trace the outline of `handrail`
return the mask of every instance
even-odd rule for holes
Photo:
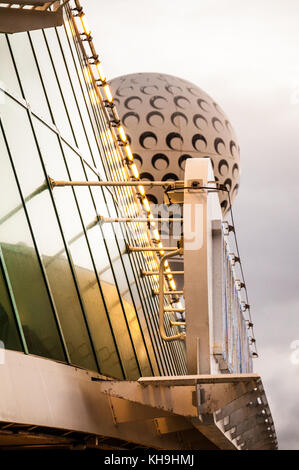
[[[165,283],[164,276],[164,264],[167,259],[183,253],[183,248],[179,248],[166,254],[161,257],[159,268],[159,325],[161,337],[165,341],[184,340],[186,337],[186,333],[182,332],[176,335],[171,336],[167,336],[165,331],[164,324],[164,316],[165,312],[164,303],[164,281]]]

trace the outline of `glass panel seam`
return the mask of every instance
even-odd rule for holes
[[[8,273],[2,250],[1,243],[0,245],[0,268],[3,274],[7,289],[10,302],[17,326],[17,329],[19,337],[20,338],[22,347],[25,354],[29,354],[29,353],[25,336],[23,330],[22,324],[19,315],[18,310],[14,296]]]
[[[25,215],[29,229],[32,239],[37,258],[41,271],[44,282],[45,287],[47,292],[55,322],[62,345],[63,353],[66,359],[69,363],[69,355],[63,334],[57,312],[55,304],[49,284],[45,270],[37,244],[31,224],[25,201],[23,195],[18,177],[14,165],[13,160],[7,140],[3,126],[2,120],[0,120],[0,125],[7,150],[11,164],[20,197],[22,202]],[[26,112],[29,114],[29,111]]]

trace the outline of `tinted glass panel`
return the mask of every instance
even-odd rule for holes
[[[12,288],[28,346],[29,352],[39,355],[61,360],[65,359],[53,313],[40,264],[36,254],[33,240],[29,229],[27,220],[22,206],[15,179],[4,143],[2,134],[0,140],[0,164],[1,168],[0,177],[1,204],[0,209],[0,241]],[[12,115],[15,120],[15,113],[11,114],[11,107],[5,104],[6,124]],[[13,151],[14,143],[18,141],[14,135],[9,135],[13,128],[9,126],[8,135]],[[26,151],[21,153],[26,156]]]
[[[138,370],[135,356],[121,302],[118,292],[115,286],[106,282],[102,282],[101,287],[108,310],[109,316],[116,339],[122,362],[128,378],[133,378],[138,376]],[[95,269],[99,274],[107,265],[108,261],[101,248],[101,243],[103,244],[102,236],[100,228],[97,223],[86,231],[87,241],[92,252],[92,257]],[[95,220],[96,214],[94,205],[87,187],[76,187],[75,190],[82,219],[85,227],[90,226],[90,223]],[[81,181],[86,179],[83,170],[81,159],[65,145],[64,149],[71,177],[74,180]],[[75,242],[75,246],[79,243],[84,244],[84,236],[81,239]],[[78,259],[78,264],[83,263],[83,259]],[[91,232],[95,233],[90,237]]]
[[[106,311],[98,285],[94,270],[83,227],[77,207],[72,188],[58,188],[53,190],[53,196],[55,201],[63,232],[68,248],[74,274],[80,293],[83,308],[82,323],[85,316],[94,345],[101,373],[118,377],[123,377],[119,361],[118,354],[115,346]],[[42,124],[34,119],[34,126],[38,136],[40,149],[46,168],[46,172],[52,177],[60,179],[68,179],[68,175],[58,138],[55,134]],[[85,228],[88,232],[92,232],[92,227],[87,228],[96,216],[94,212],[91,219],[86,212],[87,223]],[[55,259],[65,257],[65,252],[57,250]],[[107,256],[104,249],[102,255],[104,261]],[[53,266],[52,274],[55,278],[55,270]]]
[[[33,232],[43,263],[57,314],[72,364],[96,370],[96,364],[77,293],[67,257],[61,234],[49,191],[45,182],[45,176],[37,149],[35,145],[33,133],[25,110],[14,104],[13,109],[13,115],[21,122],[24,136],[10,145],[13,152],[15,168],[25,200]],[[51,148],[49,137],[47,143],[49,151],[56,150]],[[42,139],[42,133],[37,134],[38,140]],[[8,115],[5,123],[9,126]]]
[[[9,49],[7,40],[5,34],[0,34],[0,65],[1,63],[0,72],[0,86],[4,86],[4,88],[7,88],[12,91],[21,96],[21,92],[15,71],[15,70]]]
[[[30,43],[28,33],[15,33],[17,34],[10,35],[8,39],[12,50],[12,54],[17,68],[21,83],[22,88],[25,95],[25,99],[30,103],[31,107],[41,114],[45,118],[49,120],[50,116],[49,109],[47,103],[46,98],[39,75],[38,70],[32,48]]]
[[[52,62],[48,47],[44,35],[43,31],[34,31],[29,34],[32,41],[33,47],[38,63],[42,81],[46,90],[46,91],[54,121],[60,132],[74,144],[74,139],[67,112],[55,73],[54,65]]]
[[[20,350],[22,349],[14,315],[10,298],[9,298],[7,286],[3,274],[3,270],[0,265],[0,340],[3,342],[6,349]]]

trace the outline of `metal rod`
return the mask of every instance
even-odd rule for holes
[[[164,295],[183,295],[184,293],[184,291],[164,291]],[[153,291],[154,296],[155,295],[159,295],[159,292],[157,291]]]
[[[141,270],[141,274],[144,276],[152,276],[159,275],[159,271],[149,271]],[[168,272],[164,272],[164,275],[183,275],[184,273],[184,271],[172,271]],[[181,291],[182,293],[184,292],[182,291]]]
[[[167,251],[172,252],[178,248],[174,247],[164,247],[160,248],[156,247],[134,247],[130,245],[128,245],[128,250],[132,252],[147,252],[145,251],[152,252],[163,252]]]
[[[165,268],[164,264],[167,259],[183,253],[183,248],[179,248],[169,253],[164,255],[161,259],[159,267],[159,324],[160,334],[163,340],[166,341],[183,340],[186,338],[186,334],[184,332],[171,336],[167,336],[165,331],[164,324],[165,307],[164,304],[164,268]]]
[[[75,186],[150,186],[148,187],[157,186],[170,186],[172,182],[162,181],[146,181],[142,180],[136,181],[73,181],[55,180],[50,177],[48,177],[50,184],[52,188],[56,187]]]
[[[183,308],[167,307],[164,307],[164,312],[178,312],[182,313],[185,312],[185,309]]]
[[[145,219],[144,217],[140,218],[136,217],[115,217],[117,218],[110,217],[106,217],[100,216],[100,218],[101,222],[105,223],[122,222],[126,223],[127,222],[143,222],[147,223],[156,222],[183,222],[184,218],[153,218],[149,219],[149,218]]]
[[[179,322],[178,320],[178,322],[170,320],[170,326],[185,326],[186,324],[186,322]]]

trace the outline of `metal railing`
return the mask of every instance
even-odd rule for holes
[[[222,258],[223,262],[222,273],[222,293],[223,297],[222,308],[223,334],[223,358],[226,363],[229,372],[238,373],[248,373],[252,372],[252,359],[250,351],[250,341],[248,333],[248,322],[245,318],[244,302],[240,292],[240,286],[234,266],[235,262],[230,250],[229,244],[225,237],[222,238]]]

